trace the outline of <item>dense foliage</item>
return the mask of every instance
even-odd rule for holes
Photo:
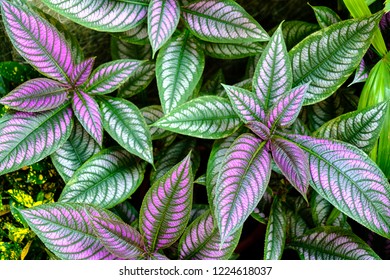
[[[382,1],[340,1],[336,7],[303,4],[302,8],[312,21],[284,18],[281,12],[276,22],[263,21],[258,1],[209,0],[144,0],[124,1],[102,0],[72,0],[12,1],[0,0],[1,11],[0,40],[0,259],[232,259],[236,258],[275,259],[387,259],[390,255],[390,111],[388,104],[390,82],[390,15]],[[275,7],[270,0],[269,13]]]

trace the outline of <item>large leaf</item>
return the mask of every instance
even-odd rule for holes
[[[33,164],[51,154],[64,144],[70,135],[73,127],[72,112],[68,103],[53,110],[40,113],[30,113],[18,112],[5,116],[0,119],[0,174],[2,174],[14,171],[24,166]]]
[[[144,248],[143,239],[141,235],[138,231],[122,221],[116,218],[108,217],[103,217],[100,215],[94,215],[91,213],[87,212],[88,217],[94,229],[94,232],[106,249],[113,254],[122,259],[136,259],[144,253],[143,246]]]
[[[201,0],[190,4],[181,8],[183,17],[187,26],[193,34],[203,40],[211,42],[222,43],[253,42],[254,41],[267,41],[269,37],[262,27],[238,4],[231,0],[207,0]]]
[[[131,102],[121,98],[109,98],[111,99],[100,98],[100,104],[103,117],[103,126],[110,136],[120,144],[124,148],[131,153],[136,155],[150,163],[153,164],[153,159],[152,142],[149,129],[148,128],[140,110]]]
[[[95,29],[99,31],[116,32],[124,31],[132,28],[141,23],[147,14],[147,3],[138,0],[130,1],[95,0],[42,0],[46,5],[58,13],[68,18],[77,23],[89,28]]]
[[[173,244],[180,237],[184,230],[190,217],[190,213],[192,204],[193,188],[193,178],[191,168],[190,154],[176,165],[160,179],[152,185],[145,196],[140,211],[140,230],[151,253],[159,249],[166,248]]]
[[[293,240],[289,243],[289,247],[297,250],[301,258],[307,260],[379,260],[380,258],[366,243],[354,234],[352,232],[335,227],[319,227],[312,230],[306,234]]]
[[[342,85],[358,66],[360,62],[371,43],[371,39],[380,18],[381,14],[377,14],[367,18],[347,20],[334,24],[327,28],[321,30],[310,35],[292,49],[290,53],[293,71],[293,82],[295,86],[309,82],[311,82],[310,86],[306,94],[304,105],[314,104],[328,97],[338,89]],[[332,40],[332,44],[327,43]]]
[[[204,96],[192,100],[180,106],[162,118],[153,125],[170,131],[196,137],[210,139],[216,139],[223,138],[230,135],[236,130],[240,123],[240,119],[236,114],[232,106],[227,99],[215,96]]]
[[[269,110],[282,95],[290,91],[292,84],[292,75],[290,62],[280,25],[279,27],[272,36],[269,42],[265,48],[257,64],[253,79],[253,89],[260,100],[266,111]]]
[[[279,198],[275,198],[273,202],[267,226],[266,234],[265,238],[264,255],[264,260],[276,260],[281,259],[284,249],[286,239],[288,222],[287,224],[287,215],[283,205]]]
[[[92,214],[100,218],[108,218],[115,219],[114,215],[108,211],[100,208],[79,204],[55,203],[50,203],[20,211],[24,218],[32,229],[43,242],[48,249],[61,259],[88,259],[92,260],[101,259],[117,259],[117,257],[108,251],[100,240],[96,235],[91,221],[89,217]]]
[[[383,102],[381,103],[358,111],[347,113],[335,118],[321,126],[314,134],[315,137],[328,138],[344,141],[354,145],[367,153],[369,153],[375,145],[381,131],[384,120],[384,116],[387,112],[388,102]]]
[[[168,113],[180,105],[187,101],[193,92],[201,77],[205,62],[204,54],[197,45],[196,41],[191,38],[188,32],[185,32],[178,37],[175,37],[161,49],[157,57],[156,66],[156,76],[161,104],[164,112]]]
[[[45,75],[64,83],[69,83],[73,68],[72,53],[70,46],[65,40],[63,36],[51,25],[46,21],[33,13],[7,1],[1,1],[2,11],[2,16],[4,24],[13,45],[22,56],[39,71]]]
[[[81,124],[84,128],[93,138],[100,146],[102,146],[103,138],[103,134],[102,117],[100,112],[98,103],[90,96],[84,92],[80,90],[76,90],[73,95],[72,103],[72,107],[75,115]]]
[[[8,106],[13,109],[20,111],[31,112],[38,112],[53,109],[59,106],[64,103],[67,97],[67,91],[62,84],[56,81],[44,78],[38,78],[30,80],[19,86],[12,91],[7,95],[0,99],[0,103]]]
[[[125,83],[134,70],[143,62],[138,60],[126,59],[121,59],[102,64],[94,70],[89,81],[87,83],[84,90],[90,94],[105,94],[110,93],[117,89],[121,84]]]
[[[70,136],[66,142],[54,153],[51,156],[52,161],[56,169],[66,183],[67,183],[77,169],[86,161],[93,155],[100,151],[100,147],[86,131],[81,125],[78,121],[75,121],[74,127],[72,132]]]
[[[267,149],[265,149],[265,143],[258,138],[251,134],[243,134],[235,140],[226,153],[220,172],[215,191],[214,204],[214,214],[221,236],[221,244],[225,241],[227,237],[235,233],[243,224],[247,218],[256,207],[264,193],[269,181],[271,172],[271,157]]]
[[[110,208],[118,204],[128,198],[136,190],[143,180],[144,172],[144,165],[137,163],[135,159],[126,151],[117,147],[103,150],[89,159],[74,173],[72,177],[66,185],[61,194],[59,202],[85,203],[105,208]]]
[[[180,16],[180,8],[178,0],[151,0],[149,4],[148,13],[148,32],[149,38],[154,54],[165,44],[169,39],[174,32],[179,22]]]
[[[228,260],[233,253],[238,243],[241,233],[241,229],[234,234],[227,238],[222,246],[220,246],[221,242],[218,230],[214,224],[213,218],[209,210],[195,220],[186,230],[180,240],[179,247],[179,259],[188,260]]]
[[[364,152],[349,144],[337,141],[323,139],[319,139],[307,136],[298,136],[289,135],[289,140],[295,142],[308,155],[311,176],[312,180],[311,185],[322,197],[326,199],[342,212],[373,231],[387,238],[390,237],[390,201],[390,185],[383,173],[378,167]]]

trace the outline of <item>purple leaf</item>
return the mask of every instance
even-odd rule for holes
[[[269,139],[270,135],[270,129],[265,125],[261,122],[252,121],[254,122],[249,122],[246,126],[250,129],[251,129],[253,133],[254,133],[261,138],[259,139],[265,140],[265,141]]]
[[[254,91],[263,104],[266,111],[270,109],[280,97],[291,89],[292,85],[292,72],[289,57],[283,37],[281,27],[280,25],[271,38],[270,41],[265,48],[257,64],[253,79],[253,87]]]
[[[86,131],[87,131],[100,146],[102,145],[103,137],[102,117],[101,116],[98,104],[92,97],[80,90],[74,92],[72,103],[73,110],[77,118]]]
[[[79,86],[86,82],[90,75],[91,74],[95,58],[93,57],[94,58],[89,58],[75,66],[72,72],[71,79],[73,85],[78,86]]]
[[[264,109],[260,106],[261,102],[255,94],[247,90],[238,87],[230,86],[222,84],[232,104],[235,111],[242,121],[246,123],[253,121],[265,121],[265,114]]]
[[[154,184],[149,190],[145,196],[140,211],[140,230],[145,239],[149,251],[154,252],[160,249],[169,247],[180,237],[184,230],[190,217],[190,213],[192,204],[192,198],[193,192],[192,188],[193,182],[191,167],[190,153],[188,156],[175,166]]]
[[[161,48],[164,43],[168,41],[168,40],[176,29],[180,18],[180,8],[179,4],[177,0],[151,0],[149,4],[148,13],[148,30],[149,38],[153,51],[154,55],[160,47]]]
[[[182,237],[179,244],[179,259],[189,260],[225,260],[229,259],[237,245],[241,234],[241,230],[239,230],[234,234],[227,238],[222,246],[220,246],[221,242],[220,235],[215,225],[210,211],[207,211],[199,217],[187,228]]]
[[[69,107],[69,104],[64,104],[58,108],[41,113],[31,113],[19,112],[3,116],[0,120],[0,175],[16,170],[24,166],[33,164],[50,155],[63,145],[71,133],[73,125],[72,115],[72,111]]]
[[[71,46],[65,40],[62,34],[58,33],[56,29],[46,21],[30,11],[6,1],[1,1],[2,11],[2,16],[6,30],[14,46],[21,55],[23,57],[39,71],[47,76],[64,83],[69,83],[73,67]]]
[[[271,142],[271,146],[272,156],[275,162],[283,174],[288,180],[303,196],[307,200],[306,194],[309,186],[309,179],[310,179],[308,158],[304,152],[295,144],[281,138],[277,137],[273,137]]]
[[[93,71],[92,75],[85,87],[87,92],[90,94],[105,94],[110,93],[117,89],[121,84],[125,83],[131,73],[139,66],[144,62],[142,61],[127,59],[122,59],[105,63],[101,65]]]
[[[305,94],[308,88],[310,83],[308,83],[299,86],[284,94],[279,99],[274,101],[274,105],[270,110],[267,126],[269,127],[288,127],[294,123],[300,112],[304,100]]]
[[[110,218],[100,215],[93,215],[87,212],[91,223],[93,226],[94,232],[106,249],[113,254],[122,259],[135,259],[141,256],[144,252],[143,247],[144,247],[142,235],[138,231],[122,221],[117,218],[109,217]]]
[[[19,86],[12,91],[7,95],[0,100],[0,104],[6,105],[13,109],[20,111],[29,112],[38,112],[53,109],[59,106],[64,103],[67,98],[67,91],[62,84],[56,81],[44,78],[38,78],[30,80]]]
[[[257,137],[251,134],[243,134],[236,139],[227,152],[222,165],[216,187],[214,202],[214,214],[221,236],[221,245],[225,242],[229,236],[239,230],[247,218],[256,207],[264,193],[269,181],[271,172],[271,157],[263,142]]]

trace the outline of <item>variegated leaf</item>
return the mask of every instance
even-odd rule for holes
[[[73,128],[72,111],[67,103],[55,109],[41,113],[32,113],[18,112],[5,116],[0,119],[0,174],[4,174],[18,169],[24,166],[35,163],[50,155],[63,145],[70,135]]]
[[[160,105],[152,105],[140,109],[141,112],[145,120],[147,125],[150,125],[156,122],[156,121],[164,116],[164,114]],[[171,132],[167,131],[164,130],[157,127],[152,126],[150,127],[149,128],[152,141],[153,140],[160,139],[165,137],[171,134]]]
[[[126,41],[121,40],[114,37],[111,37],[111,55],[113,60],[124,59],[133,59],[148,60],[152,59],[152,50],[150,44],[140,45],[135,44],[126,42]]]
[[[129,152],[140,157],[153,165],[153,156],[151,135],[144,118],[138,108],[131,102],[121,98],[112,98],[108,99],[102,98],[100,100],[101,111],[103,116],[103,126],[110,136]]]
[[[367,244],[352,232],[335,227],[319,227],[312,230],[303,236],[295,238],[289,243],[289,247],[298,251],[301,259],[310,260],[379,260],[380,258]]]
[[[201,77],[205,63],[204,54],[197,45],[196,41],[191,38],[187,31],[176,37],[172,38],[159,52],[156,62],[156,76],[158,89],[161,103],[163,110],[166,114],[185,102],[189,99]]]
[[[310,176],[309,171],[309,164],[308,159],[305,153],[296,145],[288,141],[278,137],[273,137],[271,142],[271,146],[272,156],[276,164],[279,168],[283,174],[298,192],[307,200],[307,195],[306,195],[309,185]]]
[[[142,64],[133,71],[131,75],[125,83],[119,88],[117,97],[129,98],[141,92],[146,89],[155,77],[155,64],[149,61]]]
[[[345,215],[333,207],[334,206],[316,192],[313,190],[311,193],[311,202],[310,200],[311,212],[313,221],[316,226],[334,226],[345,227],[349,225],[346,222]],[[335,212],[337,212],[336,217],[334,217]]]
[[[350,86],[356,83],[358,83],[365,82],[367,79],[369,75],[370,70],[368,68],[363,58],[356,70],[355,75],[353,81],[348,85]]]
[[[264,110],[258,97],[253,93],[249,91],[242,88],[231,86],[226,85],[222,84],[232,104],[235,111],[244,123],[247,123],[253,121],[264,121],[266,115]]]
[[[341,20],[337,13],[335,12],[331,9],[325,6],[311,6],[315,13],[316,19],[318,23],[321,28],[325,28],[333,24],[340,22]]]
[[[130,200],[125,200],[125,201],[117,205],[109,210],[113,212],[113,213],[120,217],[124,222],[131,225],[131,224],[135,223],[138,225],[139,214],[137,209],[128,201]]]
[[[72,51],[69,44],[57,30],[45,20],[32,12],[6,1],[1,1],[2,15],[5,27],[13,45],[20,54],[23,57],[39,71],[45,75],[64,83],[69,83],[73,68]]]
[[[100,31],[113,32],[118,32],[125,31],[134,27],[142,22],[147,14],[147,3],[138,0],[128,1],[95,0],[94,0],[42,0],[51,9],[77,23],[89,28]]]
[[[101,116],[98,103],[90,96],[84,92],[80,90],[76,90],[73,95],[72,103],[72,107],[75,115],[81,124],[84,128],[101,147],[103,140],[103,135],[102,116]]]
[[[180,16],[180,8],[178,0],[151,0],[149,4],[148,13],[148,32],[149,38],[154,54],[167,42],[174,32],[179,22]]]
[[[144,21],[144,22],[131,29],[126,31],[118,36],[119,39],[128,43],[140,45],[144,45],[149,43],[148,32],[148,26],[146,21]]]
[[[361,149],[367,153],[369,153],[375,145],[381,131],[388,106],[388,102],[382,102],[377,105],[365,108],[365,109],[344,114],[326,123],[315,132],[313,136],[323,138],[329,138],[350,143]]]
[[[71,79],[71,81],[74,86],[79,86],[86,82],[90,75],[94,64],[95,58],[89,58],[76,65],[75,66],[72,72]]]
[[[271,171],[271,157],[267,149],[265,149],[265,143],[258,138],[251,134],[243,134],[237,138],[226,153],[225,157],[222,164],[215,191],[214,204],[214,214],[221,236],[221,245],[231,235],[235,233],[240,228],[259,202],[264,193],[270,177]]]
[[[268,111],[277,101],[285,93],[290,91],[292,84],[292,72],[289,58],[283,36],[281,26],[279,27],[272,36],[269,42],[265,48],[257,64],[253,79],[253,89],[260,100],[265,110]]]
[[[121,59],[102,64],[94,70],[89,80],[85,86],[85,91],[90,94],[105,94],[110,93],[119,88],[121,84],[125,83],[129,77],[134,71],[138,67],[143,63],[143,61],[128,59]]]
[[[261,139],[266,141],[270,138],[271,134],[270,128],[261,122],[253,121],[250,122],[246,124],[246,126]]]
[[[182,15],[188,27],[193,34],[203,40],[211,42],[222,43],[252,42],[255,41],[267,41],[269,37],[262,27],[238,4],[231,0],[207,0],[200,0],[182,7]]]
[[[195,137],[209,139],[217,139],[226,137],[233,133],[238,127],[240,123],[240,119],[236,114],[232,106],[227,99],[215,96],[204,96],[192,100],[180,106],[153,124],[154,126],[178,133]]]
[[[51,159],[56,169],[66,183],[67,183],[74,173],[79,167],[93,155],[100,151],[100,147],[86,131],[78,121],[75,121],[73,130],[70,136],[66,142],[58,149],[51,155]]]
[[[93,226],[94,232],[106,249],[114,255],[122,259],[136,259],[141,256],[144,252],[143,247],[144,249],[143,239],[140,233],[129,225],[120,220],[116,218],[109,217],[105,217],[100,215],[94,215],[87,211],[88,218]]]
[[[152,185],[145,196],[140,211],[140,230],[144,238],[149,252],[154,252],[160,249],[169,247],[179,238],[185,229],[190,216],[193,192],[193,178],[191,168],[190,154],[176,165],[160,179]]]
[[[305,93],[307,92],[310,82],[297,87],[288,92],[284,94],[277,100],[276,99],[274,103],[270,110],[268,118],[268,127],[282,127],[282,128],[291,126],[297,118],[300,112],[305,98]]]
[[[301,41],[306,37],[314,32],[319,30],[320,29],[318,25],[316,24],[311,23],[303,21],[295,20],[290,20],[292,21],[287,21],[283,23],[283,34],[288,51],[289,50]]]
[[[180,240],[179,245],[179,259],[186,260],[228,260],[233,253],[238,243],[241,233],[241,229],[227,238],[222,246],[220,246],[221,242],[220,236],[217,228],[216,228],[210,211],[206,211],[194,221],[186,230]]]
[[[264,254],[264,260],[277,260],[281,259],[284,249],[286,239],[288,222],[287,221],[286,212],[283,205],[279,198],[275,198],[273,202],[267,226],[265,239]]]
[[[92,214],[98,217],[115,219],[115,216],[110,212],[101,208],[89,206],[89,205],[61,203],[50,203],[22,210],[20,212],[31,228],[43,242],[48,249],[61,259],[68,259],[77,260],[81,259],[98,260],[104,260],[118,259],[118,257],[109,252],[95,233],[92,223],[89,217]]]
[[[320,195],[326,199],[342,212],[371,230],[387,238],[390,238],[390,210],[388,206],[390,203],[390,185],[383,173],[378,167],[364,152],[349,144],[337,141],[323,139],[319,139],[307,136],[289,135],[289,140],[294,142],[308,155],[311,178],[311,185]]]
[[[209,56],[220,59],[237,59],[256,55],[261,53],[264,49],[263,44],[257,42],[241,43],[220,43],[202,42],[202,46],[206,54]]]
[[[13,90],[7,95],[0,99],[0,103],[18,111],[31,112],[38,112],[53,109],[59,106],[65,102],[67,98],[67,89],[60,83],[56,81],[44,78],[38,78],[36,79],[29,80]]]
[[[60,202],[84,203],[105,208],[110,208],[120,203],[129,197],[136,190],[143,180],[145,166],[136,162],[136,160],[126,151],[118,147],[115,147],[103,150],[93,156],[82,165],[73,175],[64,188],[59,199]]]
[[[332,94],[342,85],[358,66],[364,55],[370,45],[376,27],[379,21],[381,14],[378,13],[367,18],[346,20],[319,31],[308,36],[290,51],[293,71],[293,82],[295,86],[309,82],[311,82],[305,98],[304,105],[314,104],[328,97]],[[332,44],[327,43],[331,40]]]

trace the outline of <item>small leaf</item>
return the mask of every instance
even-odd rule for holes
[[[131,29],[128,30],[118,36],[119,39],[128,43],[142,45],[148,44],[149,43],[148,32],[148,26],[146,21],[144,21],[144,22]],[[117,59],[119,58],[114,58]]]
[[[307,260],[380,260],[380,257],[362,240],[354,234],[352,232],[335,227],[319,227],[312,230],[306,234],[293,240],[289,243],[289,247],[298,251],[301,258]]]
[[[39,71],[49,77],[64,83],[68,83],[73,70],[72,51],[69,44],[65,40],[62,34],[58,33],[56,29],[46,21],[33,13],[7,1],[1,1],[2,11],[2,16],[5,27],[13,45],[22,56]]]
[[[154,54],[166,43],[174,32],[179,22],[180,16],[180,8],[179,4],[177,0],[151,0],[149,4],[148,13],[148,32],[149,38]]]
[[[214,206],[214,214],[221,236],[221,244],[223,244],[227,237],[233,234],[240,228],[259,202],[264,193],[270,177],[271,171],[271,158],[267,149],[265,149],[265,143],[258,138],[251,134],[241,134],[230,147],[226,154],[223,162],[221,168],[215,191]]]
[[[152,142],[149,130],[140,110],[131,102],[121,98],[112,98],[108,99],[102,98],[100,100],[101,111],[103,116],[103,126],[110,136],[129,152],[140,157],[153,165],[153,159]]]
[[[349,144],[337,141],[323,139],[319,139],[307,136],[289,135],[289,140],[296,143],[307,155],[309,159],[309,164],[312,181],[311,185],[320,195],[326,199],[342,212],[371,230],[386,238],[390,238],[390,211],[388,207],[390,203],[390,185],[383,173],[378,167],[364,152]]]
[[[117,259],[117,257],[108,251],[94,232],[92,224],[88,216],[87,211],[103,218],[114,218],[112,213],[103,209],[86,205],[61,203],[50,203],[19,211],[32,229],[42,241],[48,249],[61,259],[74,259],[72,260],[85,259],[93,260],[102,259]]]
[[[78,86],[79,86],[86,82],[90,75],[91,74],[95,58],[90,58],[83,61],[75,66],[72,72],[71,79],[73,85]]]
[[[286,239],[287,231],[287,223],[286,212],[279,198],[275,198],[272,206],[267,226],[266,234],[265,238],[264,255],[264,260],[281,260],[284,249]]]
[[[122,84],[126,81],[135,69],[143,62],[141,61],[129,59],[121,59],[102,64],[94,70],[89,81],[87,83],[85,87],[85,91],[89,94],[105,94],[110,93],[117,89]]]
[[[181,235],[185,229],[190,216],[193,192],[193,179],[191,169],[190,154],[175,166],[161,178],[151,186],[144,198],[140,212],[140,230],[145,239],[150,252],[154,252],[159,249],[166,248],[173,244]]]
[[[245,125],[250,129],[251,129],[253,133],[254,133],[261,139],[266,141],[270,138],[271,134],[270,129],[264,124],[262,122],[252,121]]]
[[[367,79],[369,75],[370,71],[368,68],[364,59],[362,59],[359,65],[356,70],[355,75],[353,81],[348,85],[350,86],[357,83],[365,82]]]
[[[74,127],[70,136],[66,142],[54,153],[51,155],[51,159],[56,169],[66,183],[70,180],[76,170],[93,155],[100,151],[100,147],[86,131],[81,125],[78,121],[75,121]]]
[[[331,9],[325,6],[311,6],[315,13],[315,14],[317,21],[321,28],[325,28],[333,24],[340,22],[341,20],[337,13],[335,12]]]
[[[121,148],[116,147],[103,150],[89,159],[76,171],[63,190],[59,200],[61,202],[84,203],[105,208],[110,208],[120,203],[129,197],[136,190],[143,180],[144,172],[144,165],[137,163],[131,155]]]
[[[44,78],[36,78],[38,79],[33,79],[26,82],[16,88],[7,95],[0,99],[0,104],[6,105],[13,109],[20,111],[29,112],[39,112],[48,110],[53,109],[63,104],[67,98],[67,89],[60,83],[53,80],[48,79]]]
[[[130,200],[126,200],[121,203],[110,209],[113,213],[120,217],[124,222],[128,224],[137,223],[138,226],[138,221],[139,215],[138,210],[128,201]]]
[[[184,32],[179,37],[175,37],[166,44],[159,52],[156,62],[156,76],[158,89],[161,103],[163,110],[166,114],[185,102],[189,99],[201,77],[205,63],[204,55],[197,45],[196,41],[189,36],[188,32]]]
[[[276,102],[280,97],[291,89],[292,83],[292,75],[290,61],[282,33],[281,27],[280,25],[271,38],[264,50],[258,62],[253,78],[253,88],[265,110],[268,111]]]
[[[306,94],[304,105],[314,104],[328,97],[336,91],[347,79],[359,64],[371,43],[371,39],[373,35],[381,14],[377,14],[367,18],[346,20],[312,34],[307,37],[290,51],[290,55],[293,69],[294,86],[300,85],[312,81]],[[331,40],[332,44],[326,43]]]
[[[311,23],[303,21],[295,20],[290,20],[292,21],[287,21],[283,23],[283,37],[284,37],[287,48],[287,50],[289,50],[309,35],[316,31],[320,29],[318,25],[316,24]]]
[[[111,37],[111,53],[112,59],[116,60],[123,59],[132,59],[151,60],[152,58],[152,49],[150,45],[151,44],[139,45],[134,44],[115,38],[116,37]]]
[[[155,64],[152,62],[145,62],[135,69],[131,74],[127,81],[119,88],[117,97],[129,98],[141,92],[146,89],[155,77]]]
[[[151,125],[157,121],[158,119],[162,118],[164,114],[160,105],[152,105],[140,109],[140,110],[142,114],[145,119],[147,125]],[[171,132],[167,131],[164,130],[157,127],[151,126],[149,128],[152,140],[160,139],[165,137],[171,134]]]
[[[229,0],[215,1],[217,0],[201,0],[190,4],[181,8],[183,17],[187,26],[194,35],[205,41],[220,43],[237,43],[238,41],[242,42],[265,41],[269,39],[268,35],[260,25],[239,5],[233,1]]]
[[[213,218],[209,210],[199,217],[187,228],[179,242],[179,259],[186,260],[228,260],[232,255],[241,235],[241,229],[231,236],[226,239],[222,247],[220,247],[221,239],[218,230],[214,224]]]
[[[212,96],[204,96],[192,100],[178,107],[155,123],[154,126],[178,133],[195,137],[209,139],[216,139],[223,138],[230,135],[236,130],[240,123],[240,120],[228,100],[220,97]]]
[[[375,145],[378,138],[379,137],[384,120],[384,116],[387,112],[388,102],[383,102],[373,106],[357,111],[344,114],[328,122],[319,128],[312,136],[323,138],[329,138],[350,143],[361,149],[367,153],[369,153]]]
[[[86,131],[87,131],[100,146],[102,146],[103,137],[102,116],[101,116],[98,103],[92,97],[80,90],[76,90],[73,95],[72,103],[72,107],[75,114],[77,118]]]
[[[147,14],[147,3],[135,0],[131,1],[91,0],[42,0],[49,8],[77,23],[86,27],[100,31],[113,32],[118,32],[125,31],[132,28],[141,23]]]
[[[73,127],[72,112],[67,103],[53,110],[40,113],[28,113],[20,112],[14,113],[4,116],[0,119],[0,174],[4,174],[13,171],[17,170],[21,167],[35,163],[50,155],[63,145],[70,135]]]
[[[256,55],[260,53],[264,50],[263,44],[257,42],[241,43],[218,43],[202,42],[202,46],[206,54],[207,55],[215,58],[222,59],[237,59]]]

